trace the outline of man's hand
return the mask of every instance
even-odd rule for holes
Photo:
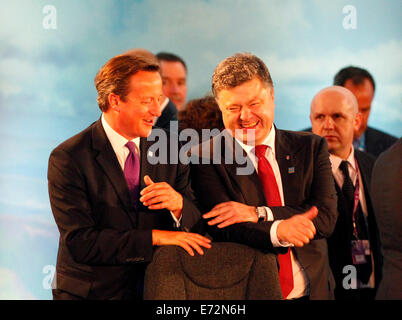
[[[246,205],[238,202],[228,201],[230,202],[224,202],[217,205],[209,212],[203,215],[203,218],[207,219],[210,218],[215,218],[209,221],[208,220],[208,225],[214,225],[218,224],[218,228],[223,228],[236,223],[245,222],[258,222],[258,218],[255,207]]]
[[[277,231],[277,236],[278,240],[288,242],[293,244],[297,247],[301,247],[309,243],[312,238],[313,240],[316,230],[312,221],[316,217],[318,213],[318,209],[314,206],[309,210],[302,214],[298,214],[288,219],[282,221],[278,224]]]
[[[147,207],[152,210],[166,209],[170,211],[179,219],[181,215],[183,207],[183,199],[182,195],[174,190],[168,183],[164,182],[154,183],[148,175],[144,176],[144,181],[147,186],[139,193],[141,194],[140,201]]]
[[[171,245],[175,245],[180,246],[188,252],[192,256],[194,256],[193,248],[201,255],[205,254],[204,253],[200,246],[207,248],[211,248],[211,240],[196,233],[192,233],[176,231],[152,230],[152,239],[153,245],[160,246]]]

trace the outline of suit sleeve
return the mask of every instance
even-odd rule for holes
[[[331,167],[327,145],[325,139],[320,138],[316,148],[312,151],[312,182],[308,189],[307,195],[303,202],[296,206],[270,207],[272,211],[275,220],[291,218],[292,215],[303,213],[313,206],[316,206],[318,210],[318,215],[313,221],[317,232],[314,239],[326,238],[331,235],[335,227],[338,214],[337,211],[337,197]]]
[[[190,231],[194,232],[203,233],[203,229],[200,228],[200,224],[201,214],[199,209],[199,205],[194,194],[191,184],[190,168],[189,165],[179,164],[178,165],[175,187],[173,188],[183,196],[183,204],[182,217],[180,227],[181,230],[186,231]]]
[[[150,261],[152,257],[152,230],[130,230],[100,229],[97,225],[97,217],[92,210],[87,188],[85,177],[68,152],[59,148],[54,150],[50,156],[48,170],[48,184],[50,201],[53,214],[60,233],[61,242],[65,244],[73,258],[76,262],[91,265],[116,265],[129,264],[141,261]],[[119,207],[115,210],[124,210]]]
[[[271,242],[270,235],[270,230],[273,222],[268,221],[260,223],[239,223],[231,225],[221,229],[216,226],[209,226],[205,220],[201,220],[202,228],[212,236],[215,241],[241,243],[257,249],[266,250],[270,251],[274,249]],[[210,165],[193,165],[191,168],[194,188],[198,201],[202,204],[201,208],[204,213],[209,211],[217,204],[233,200],[232,195],[228,194],[224,180],[220,174],[218,166]]]

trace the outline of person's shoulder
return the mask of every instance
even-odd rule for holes
[[[376,161],[377,162],[384,162],[389,161],[392,159],[399,159],[399,161],[402,161],[402,138],[399,138],[395,143],[390,146],[387,150],[380,154]]]
[[[178,111],[177,108],[171,100],[169,100],[168,104],[166,106],[165,111],[166,109],[169,113],[170,114],[177,115]]]
[[[171,125],[170,126],[169,128],[156,126],[153,127],[151,132],[149,136],[145,138],[148,141],[157,141],[157,140],[162,138],[162,139],[166,138],[166,140],[167,144],[171,144],[173,142],[178,142],[179,140],[179,135],[177,121],[175,121],[175,123]]]
[[[312,144],[320,143],[323,139],[323,138],[311,132],[305,131],[296,131],[277,129],[277,132],[279,139],[286,139],[295,143],[300,143],[304,144],[309,143],[314,143]]]
[[[355,156],[359,163],[363,164],[365,166],[371,168],[373,167],[375,162],[376,162],[376,158],[371,154],[367,152],[355,149]]]
[[[372,127],[368,127],[366,131],[366,135],[370,136],[375,137],[378,139],[387,141],[392,144],[396,142],[398,139],[398,138],[385,132],[378,129]]]
[[[69,138],[61,143],[56,147],[53,149],[52,153],[59,151],[63,151],[68,153],[73,154],[78,150],[89,146],[91,142],[93,129],[97,122],[95,122],[80,132]]]

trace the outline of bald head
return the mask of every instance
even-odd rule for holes
[[[313,112],[313,108],[327,103],[331,104],[335,104],[337,109],[341,108],[341,106],[347,109],[345,111],[354,115],[358,114],[358,105],[357,100],[353,93],[349,90],[344,87],[338,86],[330,86],[319,91],[314,97],[311,103],[311,112]]]
[[[343,87],[337,86],[333,86],[320,90],[314,97],[311,104],[310,121],[311,119],[313,133],[322,136],[327,140],[330,153],[345,159],[349,156],[353,140],[354,131],[359,129],[361,121],[361,116],[358,111],[358,104],[356,98],[351,91]]]

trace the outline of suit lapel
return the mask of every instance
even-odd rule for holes
[[[231,177],[234,184],[240,192],[242,199],[239,199],[242,202],[250,205],[261,206],[266,205],[266,202],[261,183],[251,160],[247,155],[243,148],[237,143],[230,133],[224,131],[222,134],[225,138],[220,151],[221,153],[222,164],[228,173],[229,177]],[[233,163],[225,164],[225,159],[228,158],[227,154],[231,154],[233,158]],[[247,174],[239,174],[242,170],[238,170],[242,168],[244,169],[247,165],[251,170],[247,170]],[[239,193],[236,193],[235,199],[239,198]]]
[[[302,173],[300,161],[298,154],[302,147],[300,144],[294,143],[286,133],[287,132],[277,129],[276,128],[275,148],[276,158],[280,171],[285,204],[293,203],[296,201],[292,198],[295,197],[294,190],[298,190],[299,186],[298,186],[300,179],[297,179],[297,176]],[[265,196],[263,192],[263,188],[256,171],[254,169],[251,174],[245,175],[239,175],[237,169],[239,168],[239,164],[235,160],[233,164],[227,164],[223,167],[228,171],[230,177],[235,177],[234,181],[236,185],[241,192],[245,203],[260,203],[259,205],[266,205]],[[247,156],[245,152],[229,133],[225,135],[230,135],[231,139],[225,139],[225,144],[226,148],[231,150],[232,154],[234,154],[234,160],[236,157],[247,157],[247,161],[250,161],[250,165],[252,165],[251,161]],[[225,158],[224,147],[221,151],[223,162]],[[260,199],[264,199],[263,204]],[[240,150],[243,154],[239,154]]]
[[[293,203],[292,198],[294,191],[298,189],[298,183],[297,174],[300,174],[299,161],[297,155],[301,145],[295,145],[289,138],[284,131],[276,129],[275,147],[276,159],[277,160],[281,175],[282,185],[283,192],[285,205]]]
[[[103,170],[105,174],[109,179],[115,190],[117,195],[121,201],[124,208],[129,212],[133,210],[133,206],[132,206],[129,192],[126,181],[124,177],[124,174],[121,168],[114,151],[109,141],[103,128],[100,119],[95,124],[92,133],[93,144],[93,148],[98,152],[96,156],[96,160]]]
[[[140,179],[140,190],[141,190],[146,187],[144,180],[144,176],[148,175],[151,179],[155,179],[156,176],[157,178],[156,169],[157,171],[157,167],[156,165],[152,165],[147,161],[149,147],[155,142],[153,141],[148,141],[147,138],[141,138],[140,141],[140,156],[141,160]]]
[[[376,221],[372,204],[371,199],[370,192],[371,171],[362,157],[359,151],[355,151],[355,157],[357,161],[359,166],[359,170],[362,178],[362,182],[360,184],[360,189],[362,186],[365,198],[367,213],[368,230],[370,242],[374,253],[377,258],[377,253],[379,249],[377,245],[378,237],[378,233]]]

